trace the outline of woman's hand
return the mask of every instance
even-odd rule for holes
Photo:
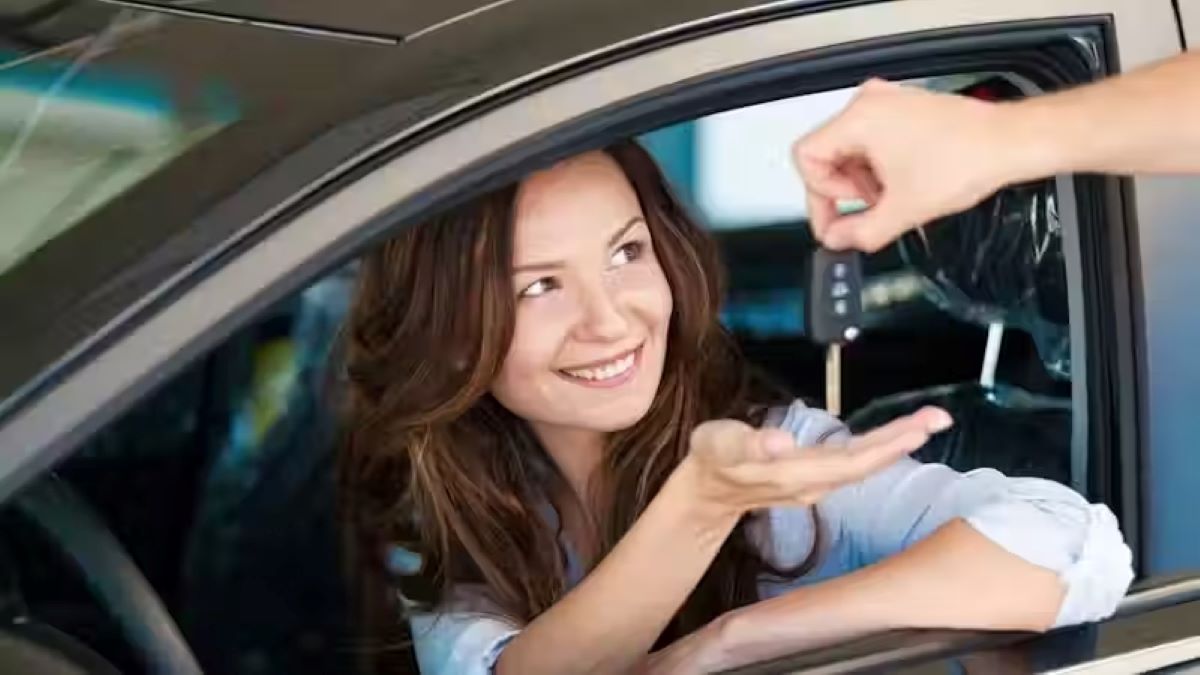
[[[791,433],[778,429],[757,429],[735,420],[714,420],[699,425],[691,434],[689,454],[677,470],[689,475],[694,495],[721,516],[735,519],[750,510],[787,505],[812,505],[837,488],[860,481],[925,444],[931,435],[949,428],[953,421],[944,410],[927,406],[910,415],[899,418],[866,434],[853,437],[841,447],[798,447]]]

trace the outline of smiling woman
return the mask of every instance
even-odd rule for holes
[[[902,627],[1040,630],[1102,618],[1112,613],[1132,578],[1131,558],[1110,511],[1049,480],[1008,478],[989,468],[965,473],[904,457],[953,424],[945,411],[927,407],[854,438],[836,418],[791,400],[744,361],[718,318],[723,283],[715,244],[677,201],[650,156],[636,143],[622,142],[560,162],[399,235],[366,258],[350,320],[348,442],[340,459],[343,490],[365,559],[376,562],[375,594],[384,595],[389,572],[397,576],[423,673],[690,671],[724,668],[873,631]],[[955,599],[968,591],[978,602],[965,609]]]

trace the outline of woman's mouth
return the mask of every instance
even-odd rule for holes
[[[635,374],[640,361],[642,346],[638,347],[610,360],[583,368],[559,370],[559,374],[574,383],[591,387],[611,387],[618,386],[630,380]]]

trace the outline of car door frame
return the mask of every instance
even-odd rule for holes
[[[1194,0],[1174,0],[1180,24],[1181,39],[1185,49],[1190,50],[1195,49],[1200,43],[1200,1]]]
[[[784,12],[792,3],[780,3],[780,17],[757,15],[754,22],[706,33],[700,25],[693,39],[648,39],[614,46],[609,54],[594,54],[530,76],[490,94],[497,101],[471,117],[390,157],[375,151],[371,164],[304,206],[280,215],[287,223],[241,249],[222,266],[198,277],[169,305],[150,316],[7,419],[0,432],[0,500],[50,466],[129,406],[267,307],[354,256],[394,226],[486,186],[555,142],[548,132],[593,118],[595,111],[686,82],[779,59],[883,40],[903,40],[927,32],[1093,16],[1111,19],[1117,39],[1112,52],[1123,71],[1179,52],[1175,14],[1168,0],[1011,0],[1005,3],[981,3],[968,0],[928,0],[924,2],[866,3],[799,14]],[[1164,477],[1187,451],[1190,439],[1176,434],[1191,419],[1172,398],[1195,401],[1200,377],[1182,382],[1178,371],[1184,343],[1200,343],[1200,320],[1179,328],[1176,307],[1182,290],[1200,286],[1200,266],[1148,264],[1165,256],[1177,260],[1200,252],[1200,239],[1181,241],[1200,178],[1137,178],[1125,182],[1127,217],[1139,225],[1129,246],[1132,291],[1142,312],[1131,329],[1139,338],[1138,368],[1129,375],[1140,394],[1138,441],[1143,450],[1140,494],[1153,493],[1143,504],[1142,516],[1150,534],[1144,570],[1151,573],[1180,569],[1200,560],[1200,551],[1174,542],[1191,543],[1187,514],[1170,512],[1200,481],[1200,472]],[[380,147],[401,147],[417,130],[381,141]],[[714,26],[730,17],[712,17]]]

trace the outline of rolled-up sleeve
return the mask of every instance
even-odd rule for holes
[[[520,632],[517,627],[495,618],[463,613],[441,613],[414,617],[410,621],[417,660],[422,675],[491,675],[504,648]]]
[[[1111,511],[1104,505],[1092,504],[1070,488],[1048,480],[1033,478],[1010,478],[993,469],[984,468],[962,473],[941,464],[924,464],[907,457],[864,480],[833,492],[818,506],[826,525],[832,531],[841,558],[860,568],[905,549],[955,518],[960,518],[1001,547],[1031,563],[1054,571],[1064,583],[1065,596],[1055,622],[1056,627],[1100,620],[1113,614],[1133,579],[1132,557]],[[834,443],[849,437],[844,427],[831,432],[834,419],[822,411],[793,406],[782,426],[800,431],[810,443],[815,428]]]
[[[491,675],[505,646],[520,633],[520,627],[494,612],[482,597],[473,593],[470,587],[459,589],[456,597],[434,612],[410,614],[409,622],[420,674],[425,675]]]

